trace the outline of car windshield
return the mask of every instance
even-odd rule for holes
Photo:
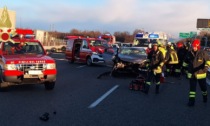
[[[100,40],[94,40],[96,41],[91,41],[91,45],[96,46],[102,46],[102,41]]]
[[[137,56],[146,55],[146,52],[144,48],[121,48],[119,53],[123,55],[128,55]]]
[[[135,46],[144,47],[148,47],[149,43],[150,43],[148,39],[138,39],[135,44]]]
[[[44,54],[44,51],[41,45],[39,44],[41,43],[33,42],[20,42],[22,43],[18,42],[13,43],[11,42],[5,42],[3,48],[3,53],[8,55],[21,54]]]

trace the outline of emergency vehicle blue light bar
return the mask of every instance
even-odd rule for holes
[[[139,33],[137,35],[136,33],[136,38],[143,38],[143,34]]]
[[[28,34],[24,36],[26,37],[24,38],[30,39],[35,38],[35,35]]]
[[[159,35],[157,34],[149,34],[149,38],[159,38]]]

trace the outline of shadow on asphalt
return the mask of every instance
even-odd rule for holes
[[[112,70],[108,71],[102,73],[97,76],[97,79],[108,78],[106,77],[115,78],[121,79],[128,78],[135,78],[139,75],[138,74],[130,73],[119,73],[115,75],[111,75],[111,71]]]

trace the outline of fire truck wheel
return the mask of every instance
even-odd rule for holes
[[[56,82],[46,82],[45,84],[45,88],[46,90],[50,90],[54,89],[55,83]]]
[[[91,57],[88,57],[86,61],[87,65],[90,66],[92,65],[92,62]]]
[[[2,71],[0,71],[0,92],[4,92],[8,90],[8,84],[4,82],[3,83],[2,75]],[[0,67],[0,69],[1,69],[1,68]]]
[[[0,83],[0,92],[7,92],[8,90],[8,84],[3,82],[4,83]]]

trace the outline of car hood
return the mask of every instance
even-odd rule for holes
[[[146,55],[138,56],[125,55],[119,54],[118,56],[122,61],[134,63],[138,63],[139,64],[146,60],[147,56]]]
[[[46,55],[35,55],[29,54],[31,55],[5,55],[2,57],[3,61],[5,61],[7,63],[21,64],[28,63],[55,63],[54,59],[53,59],[50,57]]]

